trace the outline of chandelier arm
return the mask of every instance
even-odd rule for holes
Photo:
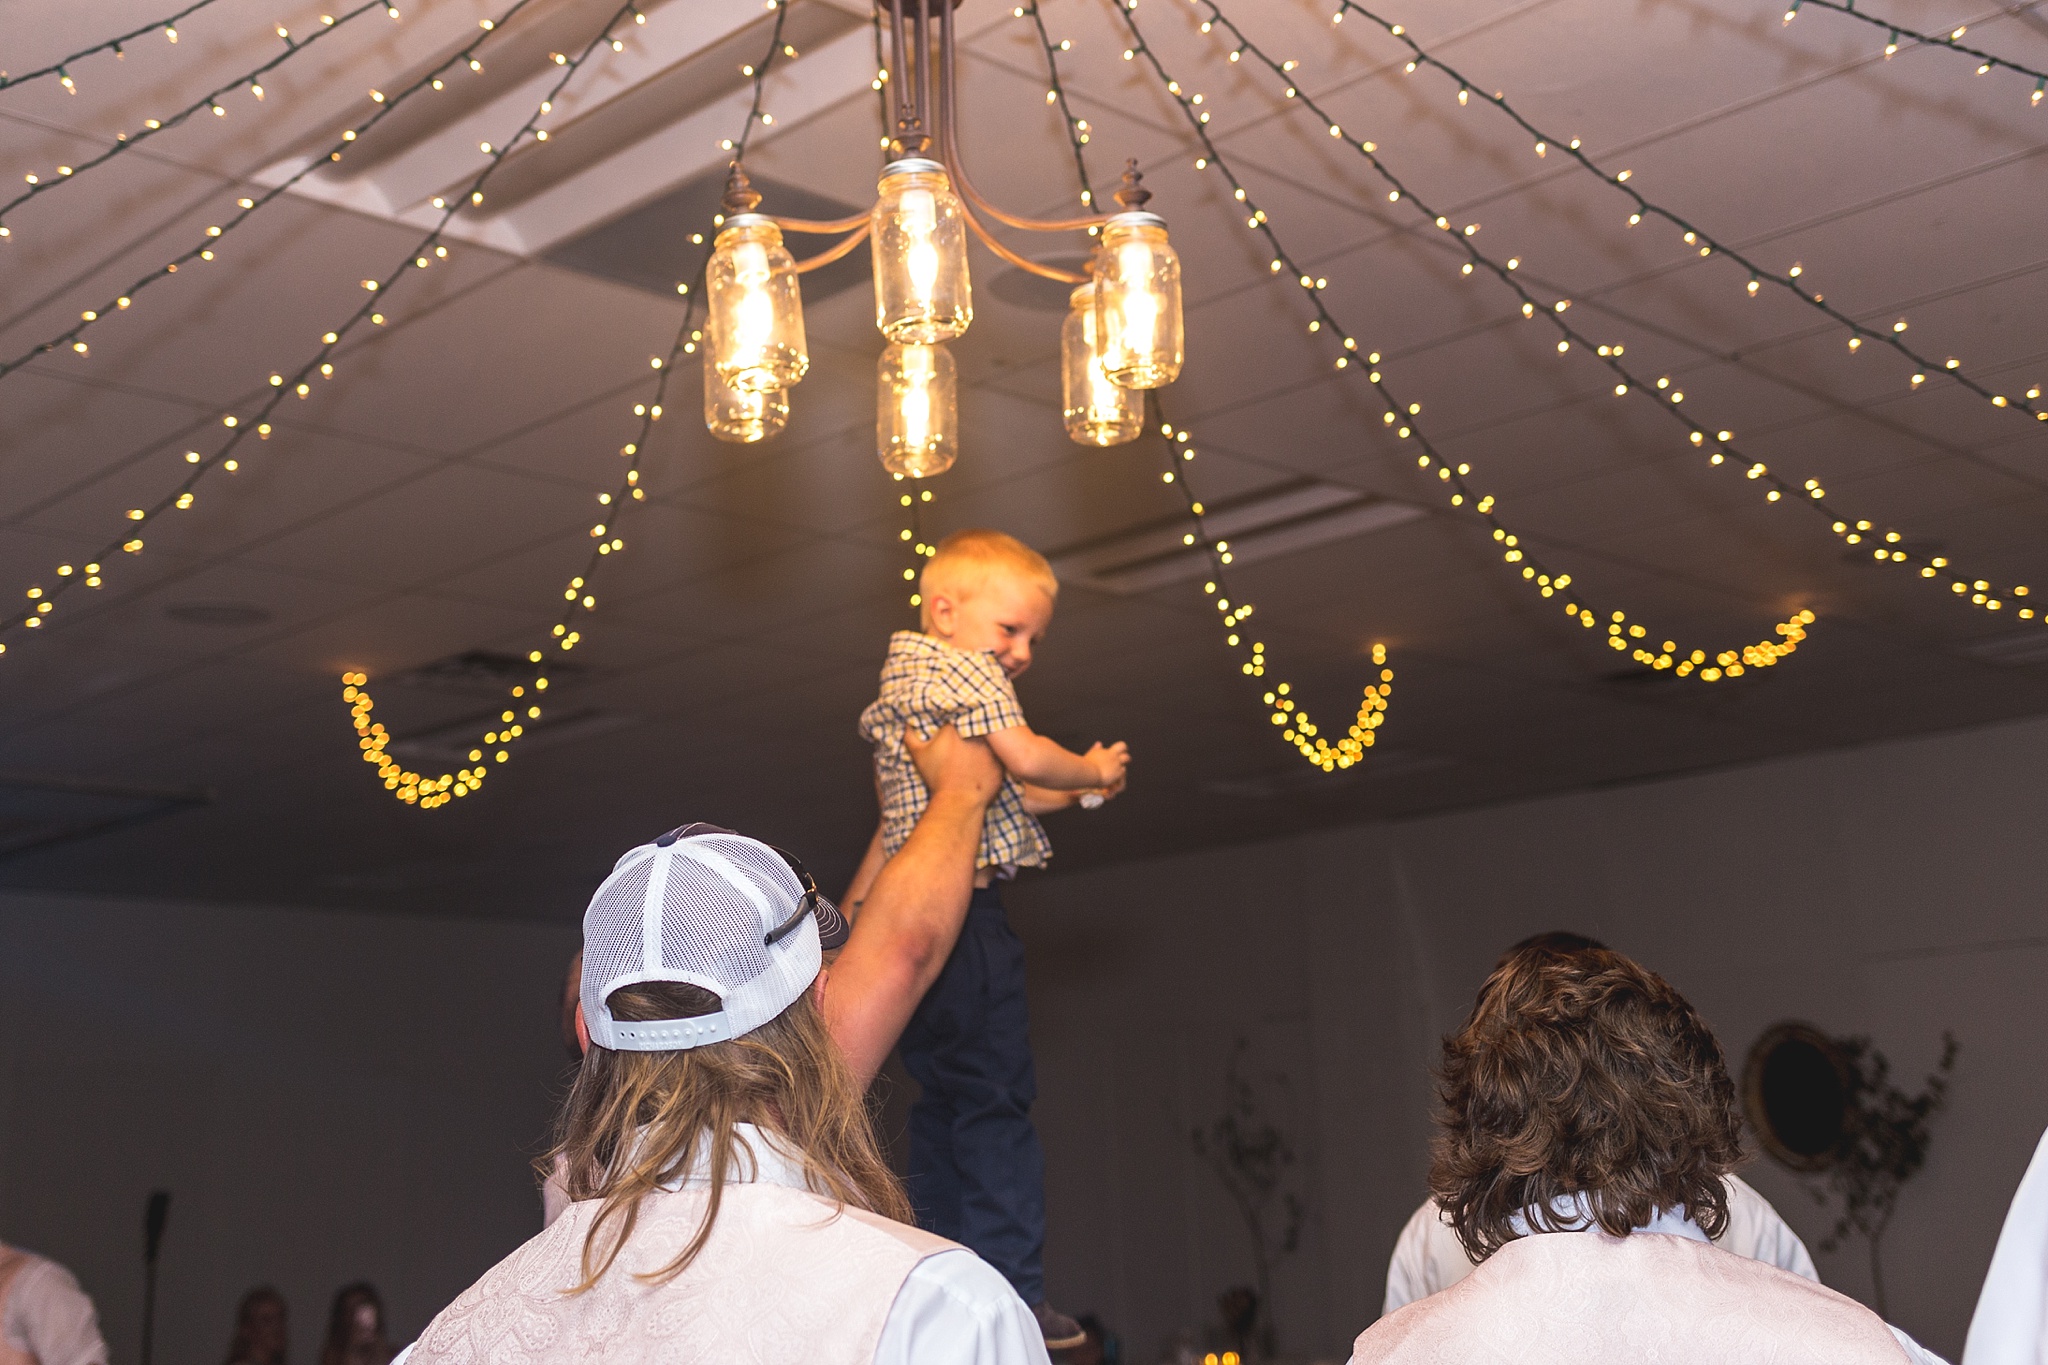
[[[937,121],[939,126],[937,144],[941,158],[963,198],[1001,224],[1022,230],[1045,232],[1079,231],[1106,225],[1111,215],[1101,214],[1058,220],[1036,219],[1010,213],[983,197],[968,178],[958,141],[954,92],[955,65],[951,6],[942,0],[940,17],[941,39]],[[997,247],[970,215],[968,219],[986,245],[1014,263],[1022,263],[1020,258],[1005,255],[1005,248]],[[1047,278],[1068,278],[1065,273]]]
[[[832,235],[866,227],[870,220],[870,212],[863,211],[842,219],[830,220],[816,220],[770,215],[770,220],[782,231],[810,235]]]
[[[798,274],[806,273],[841,259],[866,239],[869,234],[869,225],[863,220],[856,229],[821,253],[796,262],[795,269]]]
[[[1000,258],[1033,274],[1044,278],[1074,285],[1087,284],[1092,276],[1073,272],[1031,260],[1012,250],[993,236],[964,204],[963,215],[971,230],[984,246]]]

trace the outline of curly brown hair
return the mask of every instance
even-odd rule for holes
[[[1561,1231],[1580,1224],[1553,1211],[1553,1201],[1584,1199],[1596,1226],[1617,1237],[1650,1222],[1657,1212],[1684,1210],[1711,1238],[1724,1232],[1729,1217],[1724,1177],[1743,1157],[1739,1110],[1720,1046],[1707,1025],[1680,994],[1656,974],[1606,947],[1567,948],[1535,940],[1510,952],[1484,983],[1464,1028],[1446,1039],[1438,1076],[1439,1132],[1432,1145],[1430,1189],[1473,1261],[1481,1261],[1520,1235],[1513,1223],[1522,1218],[1528,1231]]]

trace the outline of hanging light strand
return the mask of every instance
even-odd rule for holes
[[[1945,35],[1923,33],[1889,19],[1856,9],[1852,0],[1790,0],[1782,22],[1788,26],[1797,16],[1803,5],[1809,3],[1844,15],[1876,28],[1886,30],[1889,36],[1884,55],[1888,59],[1897,52],[1902,37],[1927,46],[1946,48],[1974,59],[1979,63],[1975,74],[1984,75],[1996,69],[2004,69],[2036,80],[2030,99],[2031,105],[2040,106],[2048,89],[2048,73],[1959,42],[1968,27],[1961,24]]]
[[[1678,228],[1688,246],[1696,247],[1700,256],[1721,255],[1749,273],[1744,286],[1753,296],[1764,284],[1783,290],[1853,334],[1852,350],[1869,341],[1884,344],[1913,364],[1920,380],[1937,372],[1999,408],[2010,408],[2048,422],[2048,412],[2025,398],[1999,393],[1967,374],[1958,362],[1935,363],[1903,340],[1904,328],[1896,323],[1871,327],[1837,308],[1800,282],[1805,269],[1797,265],[1783,272],[1772,269],[1702,229],[1682,215],[1646,197],[1633,186],[1630,170],[1610,171],[1590,158],[1577,138],[1561,140],[1534,124],[1500,92],[1480,100],[1510,118],[1530,136],[1541,155],[1555,149],[1629,199],[1635,207],[1628,221],[1631,227],[1651,216]],[[1401,24],[1388,20],[1352,0],[1339,0],[1338,16],[1353,12],[1377,25],[1404,44],[1409,53],[1408,71],[1428,65],[1457,82],[1461,104],[1473,87],[1467,77],[1420,46]],[[1276,62],[1250,42],[1211,0],[1201,0],[1214,23],[1227,29],[1242,47],[1284,80],[1289,74],[1284,63]],[[1305,92],[1293,98],[1331,127],[1339,127]]]
[[[1016,16],[1030,18],[1047,60],[1048,82],[1048,101],[1057,106],[1070,144],[1080,187],[1079,196],[1082,204],[1092,208],[1094,204],[1091,178],[1087,170],[1084,151],[1089,131],[1087,122],[1074,116],[1058,69],[1057,54],[1060,49],[1051,38],[1044,24],[1038,0],[1030,0],[1014,12]]]
[[[248,420],[230,411],[220,419],[230,434],[210,456],[188,451],[185,459],[192,467],[181,481],[152,506],[128,510],[129,528],[94,555],[82,580],[69,563],[58,566],[55,584],[47,590],[38,584],[26,591],[33,608],[24,618],[0,617],[0,636],[17,627],[43,627],[56,599],[81,581],[94,590],[104,585],[103,564],[112,561],[116,551],[138,555],[146,546],[141,532],[160,515],[193,507],[197,485],[214,469],[237,472],[236,450],[251,432],[266,440],[272,429],[269,419],[288,393],[309,397],[312,377],[331,378],[335,369],[330,357],[360,324],[383,325],[386,316],[377,308],[379,296],[421,263],[446,255],[441,240],[450,221],[463,206],[483,203],[483,190],[509,153],[534,132],[560,92],[591,55],[610,40],[612,29],[637,7],[631,2],[620,7],[578,55],[561,63],[559,77],[516,134],[494,147],[463,198],[434,200],[442,212],[436,223],[384,278],[362,280],[366,300],[341,324],[322,335],[320,348],[292,374],[273,373],[270,377],[271,394]]]
[[[544,648],[528,653],[532,675],[508,689],[505,708],[466,755],[473,766],[431,777],[405,767],[389,757],[390,732],[373,720],[374,706],[365,672],[344,673],[342,697],[349,705],[364,762],[376,765],[376,775],[396,799],[420,809],[435,809],[479,789],[488,771],[486,763],[507,763],[514,745],[526,734],[526,723],[544,718],[539,696],[549,688]],[[592,545],[581,571],[567,581],[560,610],[549,634],[554,649],[565,654],[581,641],[578,618],[596,610],[595,580],[604,561],[626,549],[617,524],[629,506],[646,500],[641,476],[654,425],[662,418],[672,376],[683,358],[698,352],[704,334],[695,325],[710,248],[701,253],[694,281],[678,287],[686,300],[685,313],[666,356],[649,357],[658,378],[650,400],[633,405],[638,431],[619,453],[629,462],[623,477],[612,492],[597,495],[601,518],[590,530]],[[757,68],[748,128],[736,142],[742,150],[759,119],[763,77],[783,49],[781,37],[787,5],[780,5],[772,32],[769,54]]]
[[[67,91],[76,94],[75,85],[68,73],[68,68],[103,52],[112,52],[118,59],[124,56],[123,45],[162,30],[170,35],[170,41],[176,42],[176,23],[197,12],[215,4],[218,0],[197,0],[182,9],[164,18],[70,54],[56,63],[15,76],[0,74],[0,90],[21,86],[53,75],[59,77]]]
[[[1159,390],[1143,391],[1144,418],[1159,424],[1166,465],[1161,481],[1178,487],[1192,524],[1182,543],[1200,547],[1211,568],[1203,592],[1215,601],[1225,646],[1243,655],[1238,667],[1244,676],[1261,681],[1271,665],[1263,641],[1251,640],[1240,628],[1256,610],[1253,604],[1233,597],[1224,567],[1232,560],[1227,542],[1211,536],[1204,522],[1206,509],[1195,493],[1188,469],[1196,453],[1187,431],[1178,431],[1165,419]],[[1372,662],[1381,669],[1377,681],[1366,686],[1349,732],[1332,745],[1293,696],[1293,684],[1278,680],[1263,691],[1262,704],[1283,738],[1306,760],[1330,773],[1362,761],[1387,713],[1393,678],[1383,643],[1371,645]],[[1018,18],[1029,13],[1046,60],[1048,82],[1066,129],[1085,202],[1092,202],[1084,150],[1087,128],[1068,108],[1057,56],[1067,47],[1053,43],[1038,13],[1037,0],[1030,0],[1029,7],[1016,10]]]
[[[376,766],[375,775],[396,799],[429,811],[479,789],[487,773],[487,763],[507,763],[517,742],[525,736],[527,723],[543,719],[541,696],[549,687],[546,649],[532,649],[527,656],[533,672],[508,689],[504,710],[475,741],[466,756],[472,766],[431,777],[403,766],[387,752],[393,737],[372,719],[375,704],[368,687],[368,674],[358,671],[342,674],[342,699],[349,703],[363,760]],[[589,532],[592,544],[582,571],[568,579],[563,592],[564,602],[550,631],[549,642],[558,653],[570,652],[582,641],[578,618],[596,610],[595,580],[602,561],[626,549],[616,525],[629,505],[646,500],[640,477],[654,422],[660,421],[671,375],[680,357],[695,352],[702,333],[693,327],[700,288],[689,295],[682,324],[667,357],[650,358],[659,375],[651,401],[633,405],[640,422],[635,438],[620,449],[630,464],[614,491],[597,495],[600,519]]]
[[[1629,651],[1635,662],[1709,683],[1742,675],[1747,669],[1772,665],[1794,651],[1814,617],[1805,609],[1774,626],[1775,636],[1737,649],[1686,649],[1672,639],[1663,639],[1659,650],[1648,647],[1654,634],[1620,610],[1594,611],[1572,588],[1571,575],[1551,572],[1497,514],[1495,496],[1481,494],[1470,484],[1471,465],[1445,459],[1418,424],[1421,405],[1399,401],[1377,367],[1381,358],[1376,351],[1359,357],[1357,343],[1329,310],[1323,295],[1325,284],[1300,269],[1207,132],[1206,117],[1149,48],[1129,11],[1120,5],[1115,8],[1131,36],[1130,60],[1143,56],[1183,114],[1205,154],[1197,163],[1198,170],[1214,164],[1247,212],[1247,228],[1260,234],[1272,253],[1273,274],[1285,273],[1299,281],[1316,315],[1309,325],[1312,333],[1328,332],[1342,345],[1333,367],[1362,372],[1382,403],[1385,420],[1399,439],[1418,442],[1417,468],[1435,473],[1453,508],[1482,521],[1502,551],[1502,560],[1545,599],[1563,596],[1566,614],[1588,630],[1605,623],[1609,648]],[[1192,447],[1182,453],[1192,459]]]
[[[420,91],[436,87],[440,77],[453,67],[471,62],[490,35],[535,0],[517,0],[496,18],[479,23],[484,34],[403,89],[388,95],[380,90],[371,92],[377,107],[369,117],[346,131],[327,152],[314,158],[287,179],[256,196],[237,199],[237,213],[210,227],[193,246],[141,277],[114,298],[81,313],[80,319],[64,332],[36,344],[0,365],[1,381],[38,356],[67,348],[80,357],[90,353],[83,338],[90,329],[132,306],[137,295],[194,262],[212,262],[222,240],[313,173],[341,159],[349,146]]]
[[[1155,390],[1151,395],[1151,415],[1162,419],[1158,428],[1166,457],[1165,482],[1179,487],[1194,530],[1183,537],[1184,544],[1198,548],[1209,559],[1210,575],[1202,590],[1213,602],[1226,647],[1241,658],[1240,673],[1261,681],[1274,666],[1263,642],[1254,638],[1243,625],[1255,612],[1254,604],[1237,597],[1229,589],[1226,568],[1233,560],[1227,541],[1211,536],[1205,524],[1206,507],[1195,494],[1187,469],[1195,454],[1188,431],[1163,420],[1163,408]],[[1387,665],[1386,645],[1376,642],[1369,647],[1373,664],[1380,668],[1376,681],[1366,686],[1348,731],[1332,742],[1300,705],[1291,682],[1279,680],[1265,686],[1262,697],[1271,725],[1280,730],[1280,737],[1306,760],[1326,772],[1346,769],[1363,760],[1387,715],[1394,673]]]
[[[2036,619],[2036,609],[2014,602],[2031,594],[2026,585],[2000,585],[1961,571],[1947,557],[1911,547],[1917,543],[1895,528],[1878,529],[1870,519],[1855,517],[1830,504],[1818,479],[1782,475],[1736,449],[1731,431],[1704,426],[1680,406],[1685,395],[1666,375],[1647,382],[1622,360],[1626,347],[1596,343],[1568,320],[1571,299],[1540,300],[1519,282],[1519,257],[1501,262],[1479,248],[1474,240],[1476,224],[1461,230],[1420,197],[1380,158],[1375,142],[1348,142],[1390,189],[1389,199],[1403,203],[1449,237],[1466,256],[1465,274],[1481,268],[1516,294],[1524,318],[1542,319],[1558,334],[1561,354],[1576,346],[1610,370],[1616,396],[1643,395],[1687,431],[1689,443],[1704,452],[1711,466],[1755,483],[1767,503],[1797,502],[1828,523],[1832,532],[1853,547],[1870,541],[1874,561],[1915,569],[1922,578],[1947,582],[1952,595],[1979,609],[1996,612],[2014,604],[2021,619]],[[1211,0],[1199,0],[1240,45],[1236,50],[1250,54],[1284,81],[1291,76],[1288,66],[1269,57],[1223,17]],[[1341,127],[1290,81],[1289,95],[1339,134]],[[1321,284],[1296,270],[1324,319],[1334,325],[1322,309]],[[2039,386],[2027,390],[2029,399],[2039,399]],[[1925,380],[1925,372],[1914,375],[1914,387]],[[1278,245],[1269,227],[1266,235]]]
[[[179,126],[206,109],[223,116],[227,108],[220,103],[221,98],[244,87],[261,96],[260,78],[312,47],[317,42],[371,11],[383,10],[395,20],[400,12],[384,0],[369,0],[337,16],[323,16],[323,26],[299,42],[284,35],[285,50],[272,59],[220,86],[166,119],[146,119],[143,130],[132,136],[122,132],[110,148],[76,166],[60,166],[54,179],[45,180],[33,172],[27,175],[28,188],[0,205],[0,236],[12,234],[5,224],[7,215],[22,205],[139,146],[163,131]]]
[[[903,571],[903,579],[911,586],[907,604],[914,609],[921,606],[920,576],[924,562],[936,554],[936,544],[929,541],[924,528],[924,513],[928,510],[934,496],[928,486],[921,486],[914,492],[903,492],[898,499],[908,525],[899,532],[899,538],[911,551],[911,562]],[[919,480],[920,486],[927,481]]]

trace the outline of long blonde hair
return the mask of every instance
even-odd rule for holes
[[[739,1038],[682,1051],[638,1052],[589,1048],[564,1107],[554,1148],[539,1164],[547,1171],[561,1161],[565,1189],[572,1200],[603,1200],[583,1245],[579,1293],[591,1288],[612,1266],[636,1227],[641,1199],[699,1166],[699,1152],[707,1152],[708,1198],[700,1227],[674,1260],[640,1278],[665,1285],[689,1267],[713,1233],[740,1140],[734,1125],[750,1122],[800,1155],[809,1188],[833,1201],[906,1222],[913,1216],[901,1185],[881,1156],[860,1090],[807,991],[780,1016]],[[648,982],[619,988],[607,1001],[616,1019],[644,1021],[702,1016],[721,1007],[716,995],[685,983]]]

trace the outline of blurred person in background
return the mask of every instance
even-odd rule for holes
[[[0,1243],[0,1363],[16,1365],[108,1365],[108,1352],[99,1330],[95,1307],[70,1271],[52,1260]]]
[[[367,1282],[356,1282],[342,1288],[335,1296],[321,1353],[320,1365],[388,1365],[396,1353],[387,1339],[383,1306],[375,1288]]]
[[[288,1323],[286,1302],[277,1289],[266,1285],[253,1288],[244,1295],[238,1308],[235,1328],[224,1365],[286,1365],[288,1348]]]

